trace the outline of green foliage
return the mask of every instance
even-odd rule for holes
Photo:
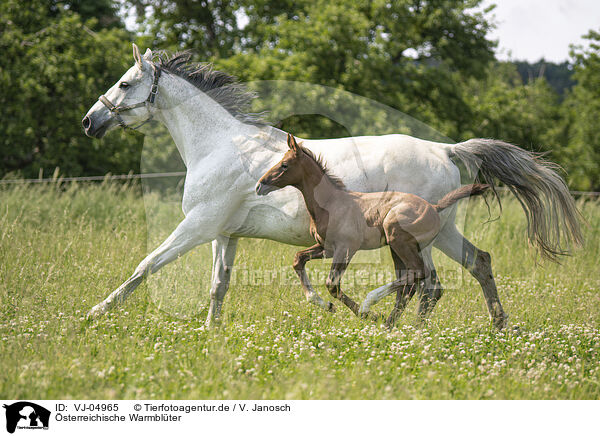
[[[137,10],[138,23],[146,36],[145,41],[148,45],[154,48],[162,47],[174,50],[181,49],[190,49],[197,53],[205,59],[220,56],[227,56],[231,54],[234,46],[239,44],[242,33],[238,27],[236,14],[240,12],[240,5],[237,1],[219,0],[214,1],[206,0],[200,1],[178,0],[130,0],[126,2]]]
[[[543,60],[533,63],[522,61],[517,61],[513,62],[517,68],[523,83],[529,83],[543,77],[548,83],[562,98],[568,90],[572,88],[576,81],[573,78],[573,66],[567,61],[556,63]]]
[[[560,119],[558,96],[543,78],[523,84],[515,66],[511,63],[495,63],[490,65],[487,76],[482,80],[469,80],[463,90],[467,105],[471,110],[472,117],[467,128],[456,132],[458,138],[464,140],[474,137],[499,138],[536,152],[551,151],[557,146],[551,133]]]
[[[37,176],[40,169],[45,168],[51,170],[60,165],[62,173],[69,175],[114,172],[127,172],[139,162],[140,138],[116,133],[99,142],[84,136],[80,120],[100,94],[131,65],[129,34],[121,28],[99,29],[99,23],[94,17],[84,22],[80,16],[61,3],[52,8],[44,0],[24,3],[14,0],[0,2],[0,49],[3,54],[0,58],[0,151],[3,157],[0,163],[0,175],[16,170],[25,176]],[[85,2],[77,2],[78,8],[82,11]]]
[[[143,32],[153,47],[193,49],[201,60],[215,62],[218,67],[245,80],[294,80],[341,88],[399,109],[439,129],[464,124],[470,112],[455,90],[464,78],[484,76],[487,63],[493,58],[493,43],[485,39],[490,26],[484,13],[476,13],[472,10],[480,1],[453,0],[419,1],[345,1],[332,2],[321,0],[284,1],[192,2],[181,0],[131,0],[129,4],[136,5]],[[338,127],[322,119],[288,120],[283,127],[304,132],[313,137],[324,137],[341,133]]]
[[[30,177],[59,166],[63,175],[139,172],[142,136],[117,130],[101,141],[85,138],[79,122],[99,94],[108,88],[131,64],[129,41],[135,36],[125,30],[119,7],[133,7],[138,16],[137,41],[144,46],[173,50],[192,49],[198,61],[208,61],[245,81],[285,80],[328,86],[321,92],[307,88],[306,97],[286,94],[284,83],[278,96],[273,88],[268,99],[262,94],[258,109],[269,109],[277,126],[311,138],[390,133],[389,125],[397,131],[434,140],[462,140],[477,136],[503,139],[535,151],[551,151],[550,157],[568,170],[570,186],[575,189],[600,189],[600,138],[595,127],[599,109],[598,32],[590,32],[591,48],[573,50],[574,72],[569,64],[496,62],[493,55],[494,42],[488,40],[491,8],[475,13],[480,0],[401,0],[397,1],[255,0],[216,1],[160,0],[60,0],[35,0],[25,3],[9,0],[0,3],[0,84],[0,178],[12,173]],[[373,109],[369,102],[337,95],[331,89],[349,91],[410,115],[401,119],[385,108]],[[145,155],[156,164],[169,161],[165,168],[178,167],[179,162],[156,149],[156,156]],[[315,101],[328,108],[318,114],[294,110],[293,104],[315,108]],[[340,119],[329,119],[326,112],[340,115]]]
[[[564,151],[564,164],[571,175],[572,185],[583,190],[600,190],[600,131],[597,126],[600,118],[600,33],[592,30],[585,36],[590,42],[589,49],[573,48],[572,52],[575,62],[575,70],[574,77],[577,83],[567,97],[564,105],[566,138],[568,138],[568,147]]]

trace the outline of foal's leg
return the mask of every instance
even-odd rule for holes
[[[414,281],[405,276],[396,281],[397,293],[395,305],[386,322],[387,328],[392,328],[395,324],[398,318],[402,313],[417,289],[420,285],[422,281],[418,280]]]
[[[306,262],[312,259],[322,258],[325,257],[325,250],[321,245],[317,244],[309,248],[296,253],[294,260],[293,267],[300,279],[307,301],[311,303],[319,306],[331,312],[335,311],[334,305],[330,302],[325,302],[313,289],[305,269]]]
[[[416,236],[404,230],[401,223],[394,219],[393,215],[384,221],[384,228],[386,239],[391,248],[391,252],[398,278],[396,286],[403,286],[397,290],[397,297],[395,306],[387,322],[388,327],[392,327],[414,294],[418,284],[429,275]]]
[[[206,325],[209,326],[219,318],[224,298],[228,290],[232,270],[236,252],[238,239],[229,237],[220,234],[212,243],[213,263],[212,276],[210,294],[210,303],[208,315],[206,321]]]
[[[478,281],[482,288],[490,316],[495,327],[499,329],[506,327],[508,316],[504,311],[499,298],[492,271],[490,254],[477,248],[463,236],[453,224],[449,223],[440,233],[435,241],[435,245],[447,255],[454,260],[462,264]],[[430,307],[434,305],[436,300],[434,300]]]
[[[419,286],[422,278],[425,276],[425,265],[420,253],[418,245],[416,241],[408,241],[404,238],[389,240],[393,262],[395,267],[397,279],[394,284],[397,294],[395,305],[387,320],[386,325],[391,328],[402,313]]]
[[[326,281],[326,286],[332,296],[338,299],[352,311],[355,315],[359,316],[359,307],[357,303],[341,291],[340,283],[343,274],[355,252],[347,249],[339,249],[334,252],[333,257],[333,261],[329,275]]]
[[[443,288],[440,282],[434,265],[431,250],[431,245],[421,251],[422,256],[429,273],[428,277],[425,278],[424,285],[421,294],[418,310],[419,317],[424,320],[431,311],[436,302],[440,299],[443,293]]]

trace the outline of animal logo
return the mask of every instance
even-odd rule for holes
[[[2,405],[6,410],[6,428],[9,433],[13,434],[18,426],[18,428],[33,429],[48,429],[50,416],[51,412],[43,407],[31,402],[22,401],[7,405]]]

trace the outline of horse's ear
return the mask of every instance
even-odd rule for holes
[[[133,43],[133,56],[135,61],[137,65],[140,69],[143,69],[143,63],[141,55],[139,49],[135,43]]]
[[[143,59],[147,61],[151,61],[152,59],[153,54],[151,50],[151,49],[148,48],[143,56]]]

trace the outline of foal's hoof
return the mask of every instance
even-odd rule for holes
[[[493,323],[494,327],[498,330],[502,330],[506,328],[508,325],[508,318],[509,318],[507,314],[503,314],[502,316],[494,318]]]
[[[334,305],[332,304],[334,303],[329,302],[328,305],[327,311],[333,313],[337,312],[336,311],[336,309]]]
[[[386,321],[386,317],[385,314],[379,313],[377,314],[373,314],[372,316],[372,320],[375,322],[384,322]]]

